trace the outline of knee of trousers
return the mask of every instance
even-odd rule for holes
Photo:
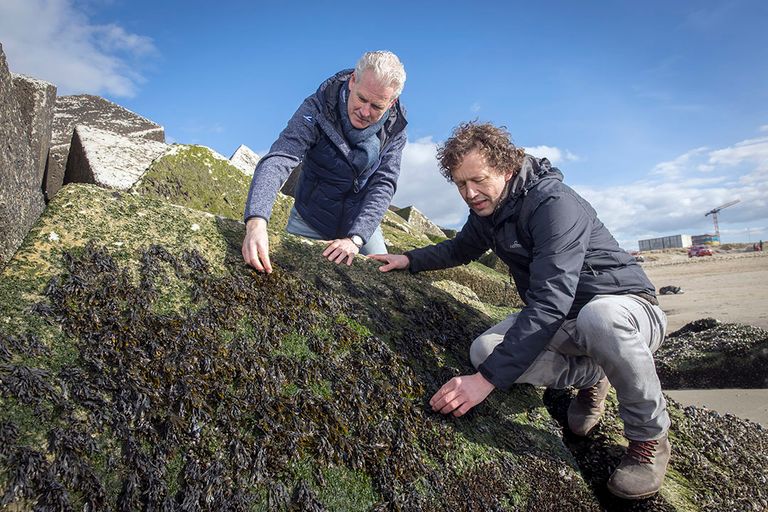
[[[615,339],[617,331],[631,331],[636,329],[630,320],[622,309],[608,301],[602,301],[597,300],[591,302],[584,306],[577,316],[576,323],[576,330],[578,339],[578,343],[583,345],[585,341],[596,340],[601,340],[603,342]]]
[[[503,339],[503,335],[493,334],[486,334],[480,336],[473,341],[470,347],[470,359],[472,364],[476,369],[484,362],[494,349]]]

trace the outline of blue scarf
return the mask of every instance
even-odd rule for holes
[[[363,129],[357,129],[351,124],[347,108],[347,96],[349,92],[348,84],[340,88],[339,106],[343,135],[349,143],[351,148],[350,159],[355,171],[359,175],[368,170],[379,157],[381,147],[381,143],[377,134],[385,123],[388,117],[388,112],[384,113],[379,121]]]

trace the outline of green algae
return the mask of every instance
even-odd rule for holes
[[[499,456],[466,461],[460,473],[444,461],[447,454],[467,443],[454,422],[430,413],[423,404],[447,376],[467,368],[466,344],[493,320],[404,274],[384,276],[373,263],[360,259],[351,268],[335,266],[319,257],[320,249],[289,236],[273,236],[276,271],[270,277],[256,274],[238,259],[243,225],[128,194],[114,195],[84,187],[63,188],[62,200],[77,204],[77,226],[65,231],[58,213],[71,207],[58,203],[42,221],[35,244],[55,243],[39,235],[54,227],[60,231],[60,258],[51,258],[29,283],[17,273],[23,307],[3,308],[15,335],[27,325],[18,317],[41,317],[38,328],[72,344],[77,354],[48,378],[55,389],[65,384],[70,391],[58,397],[65,409],[45,409],[44,414],[60,423],[76,425],[98,440],[98,449],[78,452],[76,469],[100,484],[82,488],[69,478],[62,482],[78,504],[111,503],[137,508],[151,498],[178,505],[204,493],[217,503],[288,506],[311,498],[329,508],[334,502],[305,484],[281,477],[296,460],[311,459],[318,468],[337,468],[356,476],[340,484],[353,499],[349,510],[380,507],[446,510],[461,503],[500,504],[518,499],[479,485],[480,475],[491,474],[499,489],[510,469],[527,476],[524,466],[540,458],[544,467],[553,456],[534,447],[522,458],[505,448],[488,452]],[[271,354],[295,333],[317,357],[304,359]],[[122,216],[125,211],[144,212],[140,229],[157,233],[153,245],[144,244]],[[535,433],[515,434],[522,427],[510,420],[498,434],[511,439],[528,439]],[[13,419],[16,428],[48,436],[50,428]],[[553,479],[553,493],[569,494],[578,478],[564,484]],[[29,496],[38,496],[48,481],[29,481]],[[550,498],[539,493],[523,499],[529,506]],[[49,307],[32,314],[28,297]],[[474,413],[481,421],[491,410],[483,405]],[[25,442],[13,444],[12,453],[23,453]],[[56,468],[62,453],[48,454]],[[114,232],[120,233],[121,245],[113,245]],[[93,222],[92,218],[111,218],[111,223]],[[183,228],[197,223],[190,237]],[[223,478],[230,492],[215,484]],[[283,393],[287,386],[295,386],[296,393]],[[4,483],[9,481],[5,468],[0,470]],[[46,277],[57,285],[41,286]],[[561,445],[557,457],[568,458]],[[36,358],[44,367],[48,356]],[[87,240],[107,241],[88,246]],[[447,367],[438,360],[461,365]]]
[[[373,262],[358,257],[352,267],[332,265],[320,256],[323,247],[275,232],[271,237],[276,273],[259,276],[240,261],[243,224],[128,194],[112,194],[85,186],[67,186],[25,241],[24,250],[6,267],[0,287],[0,335],[24,341],[11,350],[9,364],[40,369],[55,394],[23,405],[6,390],[0,393],[1,425],[12,424],[20,434],[0,457],[0,492],[12,484],[7,458],[26,456],[60,472],[66,451],[47,447],[47,439],[59,429],[82,441],[85,429],[96,444],[75,452],[79,478],[97,487],[61,480],[76,509],[95,503],[146,508],[146,495],[125,490],[135,476],[140,489],[153,490],[173,508],[204,494],[220,504],[248,503],[255,509],[325,508],[349,510],[390,509],[452,510],[465,508],[515,510],[563,508],[625,510],[630,508],[606,495],[603,482],[622,455],[621,428],[613,395],[601,430],[580,449],[565,435],[576,456],[564,451],[560,428],[542,407],[540,392],[524,385],[492,396],[460,420],[432,414],[425,402],[449,377],[473,371],[466,357],[470,341],[494,322],[492,317],[407,273],[381,274]],[[673,456],[671,471],[659,496],[635,505],[632,510],[715,510],[759,508],[766,466],[765,434],[752,424],[671,403]],[[154,406],[121,422],[98,416],[120,402],[120,395],[101,387],[89,367],[97,362],[103,379],[125,378],[131,393],[148,388]],[[293,338],[317,356],[304,358],[278,353],[285,340]],[[42,482],[31,482],[28,495],[16,495],[10,508],[48,504],[31,489]],[[58,296],[45,289],[55,277],[61,290],[76,275],[87,285]],[[332,493],[322,494],[334,469],[347,476]],[[186,386],[188,397],[168,400],[173,386]],[[104,321],[110,302],[120,312],[114,325]],[[309,460],[311,478],[290,468]],[[114,365],[94,358],[106,346]],[[140,348],[154,337],[155,358]],[[552,413],[560,422],[567,400],[562,400]],[[36,355],[30,335],[47,350]],[[236,492],[223,492],[218,477]],[[160,467],[158,473],[136,471],[146,467]],[[237,465],[243,460],[255,461],[246,469]]]
[[[175,204],[235,219],[241,219],[251,179],[226,160],[217,156],[208,148],[201,146],[186,146],[176,145],[169,153],[155,160],[132,190],[148,197],[162,198]]]

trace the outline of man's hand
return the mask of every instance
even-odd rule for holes
[[[378,269],[383,272],[387,272],[393,270],[403,270],[409,268],[410,261],[407,256],[390,254],[375,254],[368,257],[386,264],[381,266]]]
[[[260,272],[272,273],[272,268],[269,256],[269,243],[267,229],[267,221],[259,217],[253,217],[246,222],[246,233],[243,241],[242,254],[245,262]]]
[[[360,248],[349,238],[344,238],[325,242],[328,244],[322,255],[330,261],[332,261],[338,264],[345,262],[349,266],[351,266],[355,255],[359,253]]]
[[[431,398],[430,403],[434,411],[444,414],[453,413],[454,417],[459,417],[463,415],[486,398],[495,387],[494,385],[478,372],[473,375],[466,375],[453,378],[443,385],[437,393]]]

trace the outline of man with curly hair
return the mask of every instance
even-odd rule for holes
[[[498,388],[506,390],[517,382],[562,389],[571,386],[580,389],[568,408],[568,425],[574,434],[586,437],[599,422],[611,384],[615,389],[629,447],[625,456],[607,483],[611,492],[626,499],[639,499],[653,495],[661,488],[670,454],[667,432],[671,424],[652,356],[665,336],[666,316],[658,306],[654,287],[634,258],[623,250],[597,216],[591,205],[563,182],[563,174],[546,159],[536,159],[513,145],[505,129],[473,122],[460,125],[437,152],[442,174],[455,185],[470,209],[469,219],[455,238],[398,255],[383,254],[370,256],[383,263],[381,271],[404,269],[415,272],[445,268],[470,263],[490,249],[507,264],[525,306],[472,341],[470,358],[478,373],[452,378],[429,401],[435,411],[460,417]]]

